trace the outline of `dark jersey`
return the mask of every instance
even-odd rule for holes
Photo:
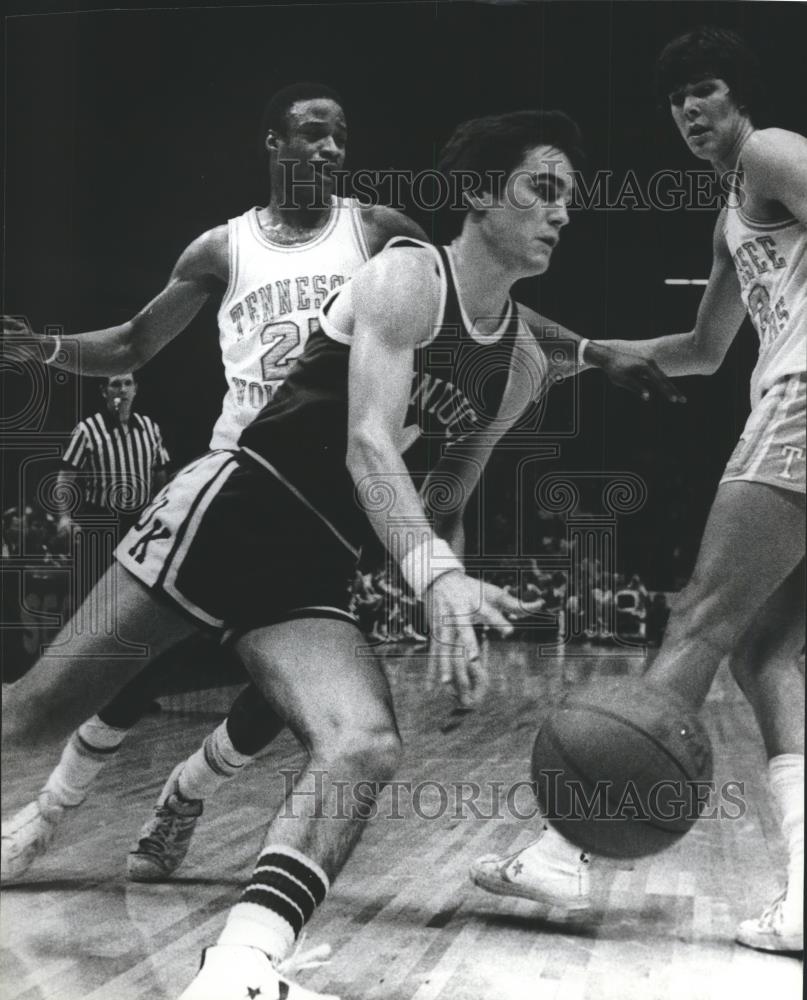
[[[370,529],[346,464],[348,417],[348,368],[350,339],[331,326],[327,313],[333,299],[323,307],[322,328],[310,336],[303,353],[272,399],[240,437],[239,445],[280,477],[330,524],[351,548],[358,549]],[[463,441],[469,434],[492,424],[498,415],[508,378],[519,326],[516,305],[509,299],[497,331],[488,337],[475,334],[461,308],[448,249],[402,238],[392,241],[390,246],[415,247],[433,255],[441,282],[441,314],[436,317],[433,337],[416,348],[411,395],[405,426],[415,425],[420,432],[403,457],[416,482],[433,469],[447,450]]]

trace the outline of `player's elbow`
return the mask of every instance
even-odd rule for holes
[[[349,428],[346,457],[346,465],[354,481],[368,472],[375,465],[379,449],[370,429],[363,425]]]
[[[721,366],[726,353],[714,342],[713,338],[698,335],[698,331],[694,331],[691,339],[689,352],[691,373],[707,376],[714,374]]]
[[[114,332],[113,348],[110,354],[107,375],[119,375],[135,371],[144,365],[148,359],[142,350],[141,342],[137,336],[137,317],[117,327]]]
[[[142,367],[157,354],[164,341],[159,335],[153,320],[145,310],[118,328],[119,368],[121,372],[135,371]]]
[[[349,427],[346,457],[346,466],[357,487],[368,477],[383,472],[387,464],[388,451],[384,437],[369,421],[363,420]]]
[[[712,348],[707,350],[702,351],[700,355],[700,367],[702,374],[708,376],[716,373],[721,366],[725,356],[725,352],[719,351]]]

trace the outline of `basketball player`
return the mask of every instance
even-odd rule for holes
[[[227,628],[253,679],[309,752],[308,765],[270,826],[255,872],[183,1000],[225,1000],[253,996],[312,997],[277,970],[356,843],[367,815],[365,799],[391,778],[400,755],[400,742],[385,674],[376,660],[355,654],[363,640],[347,607],[346,581],[355,573],[358,546],[371,528],[396,559],[416,595],[427,600],[435,652],[464,705],[480,699],[486,680],[472,626],[476,622],[508,632],[519,602],[498,588],[466,576],[461,561],[463,511],[494,445],[553,381],[535,334],[548,323],[510,300],[514,281],[546,271],[565,224],[580,134],[565,115],[526,111],[468,122],[454,133],[442,156],[442,171],[476,172],[487,188],[470,195],[461,233],[450,247],[437,249],[415,240],[394,241],[328,301],[298,363],[255,421],[242,433],[239,450],[213,452],[182,470],[117,549],[118,631],[158,652],[196,627]],[[61,661],[37,664],[7,695],[5,738],[31,744],[45,728],[62,723],[143,666],[140,661],[104,662],[105,636],[65,636],[73,647]],[[672,397],[678,394],[652,364],[600,345],[591,353],[616,380]],[[450,484],[457,503],[430,519],[414,484],[424,476],[429,484]],[[490,185],[496,176],[510,178],[503,194]]]
[[[279,387],[317,322],[317,311],[328,293],[346,281],[358,267],[397,234],[426,238],[418,226],[399,213],[383,207],[367,207],[333,194],[333,171],[344,164],[348,128],[340,98],[320,83],[302,83],[283,88],[271,98],[264,112],[261,136],[269,156],[270,201],[266,208],[254,208],[195,239],[180,256],[166,288],[129,322],[59,342],[57,338],[41,338],[53,366],[86,374],[120,374],[142,366],[183,330],[210,297],[221,298],[218,316],[222,356],[228,387],[209,447],[235,448],[240,434]],[[142,882],[166,878],[184,858],[205,798],[236,773],[281,730],[283,725],[251,685],[240,694],[227,718],[192,756],[172,771],[128,861],[129,877]],[[49,845],[59,820],[84,801],[91,784],[145,710],[154,693],[159,665],[138,677],[96,715],[73,732],[58,764],[36,800],[2,825],[2,878],[19,877]],[[5,325],[10,332],[26,332],[25,325],[12,321]]]
[[[673,121],[690,150],[731,182],[731,195],[714,228],[712,272],[692,332],[641,342],[608,342],[656,362],[671,375],[711,374],[719,367],[747,311],[760,338],[759,357],[751,379],[751,414],[723,475],[707,523],[692,579],[675,603],[662,647],[647,676],[652,682],[670,686],[698,707],[704,702],[720,661],[727,656],[734,676],[752,705],[765,745],[773,796],[781,813],[787,852],[787,886],[759,918],[740,923],[736,939],[744,945],[770,951],[803,951],[803,908],[805,553],[805,406],[807,334],[807,138],[781,129],[757,129],[753,121],[759,96],[757,60],[735,32],[705,26],[674,40],[662,51],[656,67],[659,95],[670,104]],[[555,831],[548,831],[535,843],[510,858],[482,858],[470,870],[473,881],[492,892],[542,900],[565,895],[574,908],[585,908],[588,895],[586,858]]]

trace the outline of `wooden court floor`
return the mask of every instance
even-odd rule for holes
[[[788,1000],[802,995],[802,963],[796,958],[760,954],[733,944],[734,925],[774,897],[783,874],[781,841],[764,782],[764,758],[750,712],[728,676],[720,674],[704,711],[716,753],[716,779],[744,781],[745,814],[737,820],[702,820],[679,844],[663,855],[630,863],[599,862],[591,868],[595,907],[584,924],[553,925],[537,917],[530,902],[489,896],[468,882],[467,864],[482,852],[512,850],[530,841],[535,823],[495,806],[495,781],[506,789],[526,778],[532,738],[540,715],[564,689],[595,673],[642,673],[643,658],[587,648],[539,661],[533,645],[499,641],[487,650],[493,682],[485,707],[470,716],[453,716],[450,701],[416,653],[385,657],[406,747],[397,801],[387,800],[311,925],[307,944],[331,943],[331,963],[299,976],[300,984],[352,1000],[744,1000]],[[9,1000],[174,1000],[194,976],[202,946],[213,943],[256,858],[268,812],[281,801],[284,786],[278,771],[297,767],[302,757],[294,741],[285,733],[266,756],[209,802],[186,861],[170,884],[132,885],[125,878],[125,854],[172,764],[193,749],[226,710],[235,688],[162,698],[163,714],[146,719],[101,777],[86,804],[63,825],[50,853],[2,895],[0,998]],[[6,759],[4,769],[4,816],[28,801],[54,761]],[[530,800],[518,795],[515,810],[527,813]],[[475,782],[481,791],[461,791],[461,782]]]

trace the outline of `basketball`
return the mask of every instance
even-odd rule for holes
[[[603,678],[569,692],[548,714],[535,739],[532,758],[532,775],[538,800],[547,821],[572,842],[586,850],[606,856],[630,858],[660,853],[678,840],[689,830],[708,803],[709,787],[703,784],[712,778],[712,751],[709,737],[695,710],[672,691],[639,679]]]

